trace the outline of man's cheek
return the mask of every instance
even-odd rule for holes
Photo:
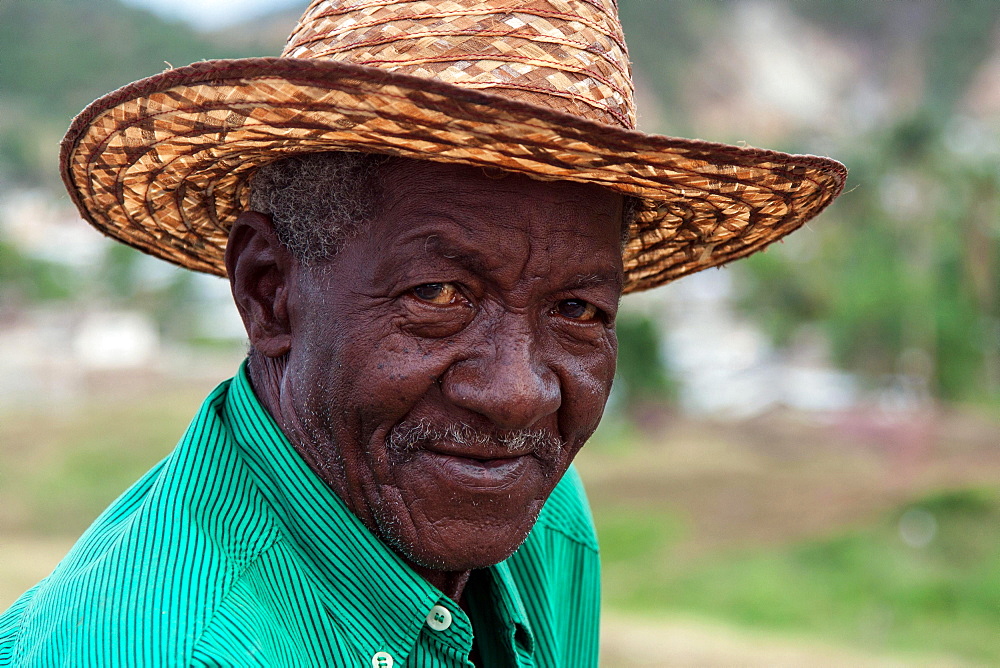
[[[442,372],[440,366],[418,356],[404,355],[374,356],[371,364],[355,367],[352,381],[347,383],[356,393],[351,402],[361,407],[368,415],[368,419],[381,423],[389,422],[393,424],[403,418],[428,395]]]
[[[611,389],[614,373],[614,364],[603,363],[586,369],[577,369],[564,386],[563,424],[564,436],[568,442],[581,441],[579,445],[590,436],[600,423]]]
[[[602,407],[609,397],[614,379],[616,367],[616,355],[603,353],[584,357],[575,358],[574,362],[566,366],[563,376],[567,387],[572,387],[572,392],[578,400],[589,405],[598,404]]]

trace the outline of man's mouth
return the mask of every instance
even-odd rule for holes
[[[421,457],[431,461],[448,479],[468,487],[493,488],[503,488],[515,483],[531,464],[534,457],[527,455],[498,458],[483,458],[449,454],[427,447],[421,453]]]
[[[444,456],[449,456],[481,463],[485,465],[491,462],[501,463],[522,457],[534,454],[534,448],[513,450],[502,447],[475,447],[459,443],[447,438],[431,440],[422,440],[419,444],[419,449],[427,451]]]
[[[545,430],[522,430],[498,432],[478,430],[464,424],[452,424],[442,427],[424,419],[399,423],[388,433],[387,442],[388,450],[400,453],[410,453],[426,461],[440,470],[444,477],[465,486],[496,489],[511,485],[535,463],[545,469],[555,460],[563,445],[561,440]]]

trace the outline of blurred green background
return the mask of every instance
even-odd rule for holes
[[[730,268],[709,271],[624,301],[619,377],[605,423],[578,461],[593,499],[605,561],[605,665],[986,665],[1000,663],[1000,257],[1000,4],[993,2],[801,0],[683,2],[619,0],[636,78],[642,130],[834,156],[851,168],[847,191],[826,213],[783,243]],[[246,346],[224,281],[184,272],[107,241],[80,221],[62,189],[56,167],[59,140],[73,115],[96,97],[140,77],[201,59],[277,54],[301,7],[291,0],[252,3],[91,0],[0,0],[0,608],[46,573],[102,508],[172,446],[206,392],[234,371]],[[650,649],[636,664],[635,644]]]

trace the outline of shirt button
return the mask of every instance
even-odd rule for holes
[[[372,664],[373,668],[393,668],[394,660],[392,656],[386,652],[377,652],[372,658]]]
[[[426,622],[429,627],[436,631],[443,631],[449,628],[452,622],[452,616],[450,612],[447,608],[440,605],[435,605],[431,610],[427,617]]]

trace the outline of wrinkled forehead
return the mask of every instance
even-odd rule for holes
[[[384,219],[405,222],[399,231],[405,233],[407,226],[422,218],[459,223],[468,220],[470,234],[477,231],[472,221],[486,222],[485,230],[521,231],[541,239],[554,235],[565,234],[578,237],[591,236],[604,238],[607,229],[613,230],[615,240],[621,239],[622,224],[627,224],[623,210],[625,197],[598,185],[566,181],[545,181],[492,168],[409,160],[394,160],[385,165],[380,179],[382,184],[380,215]]]
[[[600,276],[615,286],[622,285],[621,234],[623,215],[623,196],[598,186],[564,181],[545,181],[468,166],[403,161],[387,167],[381,176],[380,208],[372,220],[346,247],[343,261],[353,263],[359,271],[381,275],[405,272],[404,264],[422,263],[441,268],[445,265],[460,266],[500,285],[514,286],[524,279],[533,279],[541,290],[547,285],[564,284],[580,275]]]

